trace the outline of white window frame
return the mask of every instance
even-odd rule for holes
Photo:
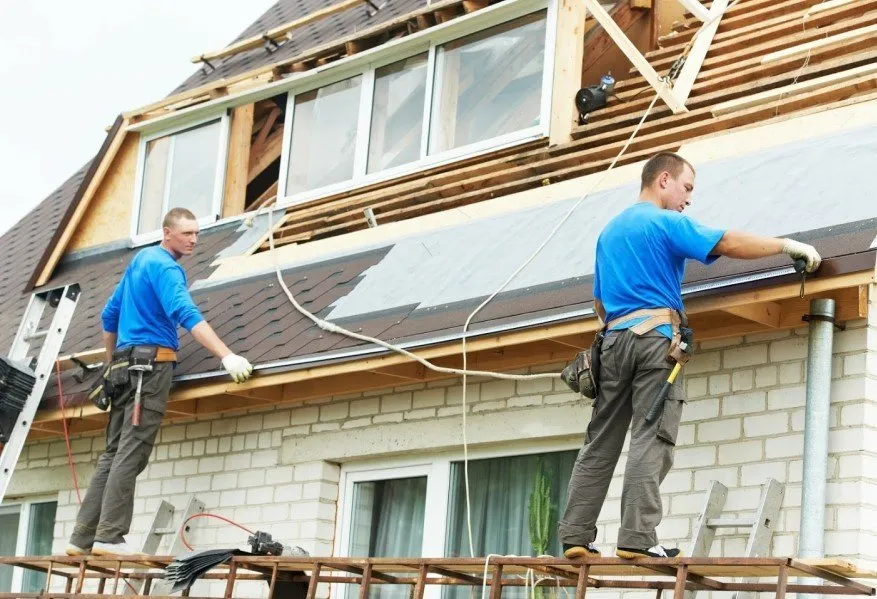
[[[31,508],[34,504],[49,503],[58,503],[57,496],[46,496],[44,497],[32,498],[22,501],[6,503],[0,504],[0,514],[19,513],[19,519],[15,552],[15,556],[27,556],[27,539],[30,526],[31,512]],[[11,585],[11,592],[15,593],[20,592],[23,581],[24,570],[19,567],[14,567]]]
[[[289,207],[325,196],[343,192],[477,155],[548,137],[549,133],[557,22],[557,0],[521,0],[513,10],[493,15],[495,18],[477,23],[462,23],[460,27],[439,28],[435,31],[427,30],[419,43],[377,54],[371,61],[337,68],[320,73],[288,91],[278,187],[278,207]],[[482,31],[544,10],[546,11],[546,30],[540,115],[539,125],[430,155],[428,149],[433,98],[441,90],[434,90],[438,65],[436,59],[437,47]],[[358,75],[363,77],[360,101],[353,177],[344,181],[290,195],[286,191],[290,159],[289,154],[296,96]],[[421,157],[413,162],[368,174],[367,162],[374,95],[375,72],[378,68],[427,52],[426,88],[421,137]]]
[[[424,456],[385,458],[342,464],[339,482],[339,495],[335,533],[335,545],[338,557],[349,557],[353,513],[354,485],[359,482],[366,482],[426,476],[427,480],[422,556],[430,558],[445,556],[448,511],[450,502],[452,464],[464,460],[462,448],[451,451]],[[487,448],[469,448],[469,462],[483,459],[524,456],[542,453],[577,450],[581,448],[581,441],[564,441],[549,440],[529,443],[525,445],[510,444]],[[346,585],[335,583],[330,586],[330,598],[343,599]],[[436,585],[427,585],[424,596],[428,599],[441,599],[441,588]]]
[[[210,215],[198,218],[199,225],[203,228],[222,221],[222,207],[228,156],[229,130],[229,110],[205,116],[199,119],[180,124],[175,127],[140,136],[135,179],[133,205],[130,228],[132,242],[134,246],[152,243],[162,238],[161,230],[138,234],[138,223],[142,199],[143,183],[146,165],[146,149],[149,142],[159,138],[168,137],[213,121],[219,121],[219,146],[217,150],[217,164],[214,181],[214,192]],[[169,187],[166,181],[162,210],[162,215],[170,209],[168,194]],[[173,158],[172,152],[168,160]]]

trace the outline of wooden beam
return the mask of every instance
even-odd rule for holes
[[[245,39],[219,50],[207,52],[192,58],[191,63],[197,63],[222,58],[246,51],[262,47],[266,40],[280,41],[289,33],[297,29],[356,6],[362,4],[365,0],[344,0],[337,3],[315,11],[307,15],[266,31],[259,35]]]
[[[275,105],[273,105],[269,113],[261,125],[255,138],[252,143],[252,150],[257,153],[261,147],[262,147],[280,115],[281,111],[279,107]]]
[[[717,117],[749,108],[769,103],[787,96],[795,95],[838,84],[861,77],[871,79],[877,76],[877,63],[872,63],[829,75],[747,96],[716,105],[711,108],[712,114]]]
[[[247,183],[251,182],[269,166],[280,157],[282,148],[283,136],[283,129],[281,128],[269,135],[267,139],[261,148],[253,148],[260,153],[251,155],[249,161],[249,166],[247,178]]]
[[[695,41],[680,73],[673,86],[673,92],[678,101],[683,104],[687,102],[689,95],[702,66],[720,24],[722,16],[728,4],[728,0],[714,0],[708,14],[709,18],[708,24]]]
[[[582,69],[584,54],[585,25],[587,10],[581,0],[560,0],[557,18],[557,38],[554,51],[554,77],[553,81],[549,144],[553,146],[568,143],[572,140],[572,132],[578,122],[577,111],[574,101],[575,96],[582,84]]]
[[[709,11],[697,0],[677,0],[681,5],[696,18],[705,23],[709,17]]]
[[[236,108],[232,111],[225,182],[221,218],[239,215],[244,212],[245,206],[247,185],[249,181],[249,165],[254,113],[254,104],[247,104]]]
[[[45,266],[34,281],[34,287],[39,287],[47,283],[87,210],[91,200],[107,173],[127,134],[126,129],[128,122],[123,120],[96,170],[58,241],[54,246]]]
[[[872,25],[859,28],[809,42],[774,52],[766,55],[761,59],[761,63],[764,64],[781,60],[795,56],[804,56],[816,50],[831,46],[847,44],[872,37],[877,35],[877,23]]]
[[[753,304],[744,304],[727,308],[724,311],[757,323],[763,324],[772,328],[778,328],[782,312],[781,307],[777,302],[765,302]]]
[[[465,13],[469,13],[485,8],[489,5],[489,0],[464,0],[462,2]]]
[[[672,90],[665,85],[655,70],[636,47],[618,26],[597,0],[582,0],[590,11],[641,74],[657,92],[667,105],[674,113],[687,112],[687,108],[677,100]]]

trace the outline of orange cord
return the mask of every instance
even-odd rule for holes
[[[63,427],[69,468],[71,472],[74,486],[76,493],[78,504],[81,505],[82,501],[76,473],[73,463],[70,439],[65,411],[63,388],[61,378],[60,360],[56,360],[56,379],[59,397],[59,403],[61,410]]]
[[[183,522],[180,528],[180,534],[179,532],[180,539],[184,546],[190,551],[194,550],[192,546],[187,541],[185,537],[185,530],[186,526],[191,520],[202,517],[211,517],[223,521],[239,528],[250,534],[255,534],[253,531],[242,525],[224,516],[205,512],[192,515]]]

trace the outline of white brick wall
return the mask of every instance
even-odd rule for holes
[[[209,509],[323,555],[332,553],[340,468],[335,461],[416,451],[419,442],[425,455],[439,448],[431,439],[440,434],[449,448],[459,443],[459,425],[461,409],[461,387],[449,380],[280,409],[268,409],[248,414],[163,427],[150,463],[138,482],[136,512],[129,541],[138,545],[161,498],[182,508],[194,492]],[[728,515],[744,515],[758,507],[761,485],[769,476],[787,484],[783,507],[772,549],[776,556],[796,553],[800,507],[807,328],[702,344],[685,370],[688,399],[680,429],[674,468],[662,486],[665,517],[658,532],[664,543],[685,545],[712,479],[729,486]],[[835,336],[835,375],[833,380],[826,552],[877,564],[877,536],[867,528],[877,513],[877,333],[877,315],[872,308],[870,321],[851,322]],[[473,379],[467,394],[475,441],[526,447],[525,437],[580,440],[586,423],[581,402],[558,380],[518,382]],[[63,442],[30,443],[23,454],[12,490],[27,494],[42,485],[51,470],[59,502],[54,549],[61,551],[72,528],[77,506],[66,472]],[[242,545],[247,535],[218,521],[201,520],[189,539],[197,547]],[[613,551],[618,525],[623,455],[599,525],[598,543],[603,551]],[[102,449],[103,439],[97,437],[73,440],[74,459],[85,474]],[[746,537],[731,529],[717,534],[712,555],[740,555]],[[510,425],[517,413],[527,420],[526,430]]]

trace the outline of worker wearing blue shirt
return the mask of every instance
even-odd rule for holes
[[[805,260],[808,273],[818,268],[821,258],[814,248],[800,242],[704,227],[681,213],[690,203],[696,177],[693,166],[675,153],[659,153],[647,161],[642,171],[640,201],[627,208],[606,225],[597,242],[594,288],[595,310],[605,326],[599,351],[598,389],[590,422],[569,483],[567,508],[557,530],[566,558],[600,555],[595,545],[597,521],[629,428],[631,437],[623,484],[616,556],[627,558],[679,556],[679,549],[660,546],[655,530],[663,515],[659,487],[671,467],[684,396],[682,378],[673,383],[659,419],[647,424],[644,417],[667,378],[672,365],[669,356],[678,356],[682,327],[687,325],[680,291],[687,259],[709,264],[721,256],[751,260],[781,253]]]
[[[106,448],[100,458],[77,517],[67,550],[68,555],[81,555],[91,552],[97,555],[125,555],[137,553],[124,542],[132,519],[135,479],[146,465],[166,409],[179,342],[177,331],[178,326],[188,329],[198,342],[221,360],[223,366],[237,383],[247,380],[254,369],[246,359],[231,352],[204,319],[190,296],[184,271],[176,261],[194,252],[200,228],[195,215],[187,209],[173,208],[163,219],[163,239],[160,245],[142,250],[133,258],[102,312],[103,336],[109,365],[97,387],[102,401],[106,395],[112,400],[107,426]]]

